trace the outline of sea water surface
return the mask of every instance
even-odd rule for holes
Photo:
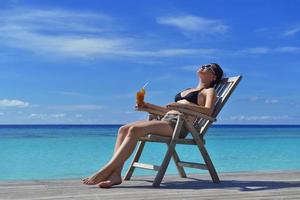
[[[0,125],[0,180],[31,180],[54,179],[77,178],[86,177],[100,168],[111,158],[118,129],[122,125]],[[215,125],[208,130],[206,137],[206,147],[218,172],[262,171],[295,170],[300,170],[300,126],[264,125]],[[141,162],[159,165],[163,159],[166,149],[166,145],[149,143],[145,147],[144,151],[141,158]],[[202,160],[198,150],[195,146],[188,146],[178,145],[177,148],[180,158],[184,161],[201,162]],[[156,172],[145,170],[137,169],[134,175],[152,175]],[[176,174],[177,172],[174,163],[171,161],[166,174]],[[203,171],[192,169],[187,169],[187,173],[202,173]],[[132,158],[132,156],[124,167],[123,174],[125,173]]]

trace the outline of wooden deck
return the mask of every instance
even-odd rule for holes
[[[76,199],[80,200],[95,199],[127,199],[134,200],[141,199],[145,200],[152,199],[235,199],[239,200],[248,199],[300,199],[300,170],[294,172],[238,173],[226,173],[220,174],[221,184],[213,184],[207,174],[199,175],[190,175],[190,178],[184,179],[174,176],[166,176],[163,180],[162,184],[160,188],[152,188],[151,184],[153,177],[135,177],[130,181],[124,181],[124,183],[112,189],[100,189],[96,186],[90,186],[82,185],[80,180],[62,180],[40,181],[0,181],[0,199],[10,200],[11,199],[33,200],[60,199]]]

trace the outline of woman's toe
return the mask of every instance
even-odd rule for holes
[[[84,182],[88,180],[88,178],[84,178],[83,180],[82,178],[82,182]]]
[[[111,188],[112,186],[112,182],[109,180],[105,181],[100,182],[99,187],[102,188]]]
[[[84,180],[83,183],[87,185],[92,185],[93,183],[93,181],[88,178]]]

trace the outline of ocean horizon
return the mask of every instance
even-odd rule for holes
[[[37,124],[32,123],[34,124],[0,124],[0,126],[119,126],[126,125],[121,123],[119,124],[81,124],[77,123],[71,124],[64,123],[60,124],[60,123],[55,124],[53,123],[46,124],[41,124],[35,123]],[[269,127],[283,126],[290,127],[300,127],[300,124],[213,124],[212,127],[226,127],[233,126],[240,127],[238,126],[245,127],[260,127],[264,126]]]
[[[0,125],[0,158],[1,162],[0,167],[0,180],[33,180],[79,178],[86,177],[97,170],[110,160],[113,153],[114,145],[118,129],[123,124],[8,124],[6,125]],[[207,149],[213,161],[218,172],[265,171],[292,170],[300,170],[300,125],[248,124],[218,124],[212,126],[208,131],[205,137]],[[163,157],[166,150],[165,144],[147,144],[141,158],[141,162],[159,165]],[[193,146],[188,146],[178,145],[177,149],[180,158],[184,161],[201,162],[202,160],[197,149]],[[135,175],[154,175],[152,171],[136,169]],[[171,162],[166,174],[177,174],[175,165]],[[187,173],[206,173],[208,172],[192,169],[187,169]],[[124,176],[132,157],[126,163],[123,172]]]

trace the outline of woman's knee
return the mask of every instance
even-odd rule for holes
[[[121,126],[118,131],[118,134],[121,135],[127,135],[128,133],[128,129],[129,131],[130,126],[126,125],[122,126]]]
[[[141,123],[143,123],[148,120],[141,120],[143,121],[138,121],[127,124],[124,125],[120,127],[118,132],[119,134],[123,134],[127,135],[129,131],[129,128],[133,126],[135,126]]]
[[[142,127],[136,126],[131,126],[128,131],[128,136],[130,137],[139,138],[137,137],[142,137],[146,135],[144,132]]]

